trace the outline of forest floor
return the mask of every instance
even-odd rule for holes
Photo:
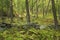
[[[19,26],[28,23],[26,22],[26,18],[24,17],[24,19],[23,20],[19,18],[14,18],[13,20],[15,21],[13,21],[13,25],[17,25],[13,27],[8,29],[0,30],[0,40],[45,40],[46,39],[46,40],[54,40],[55,39],[57,40],[58,39],[59,40],[60,39],[60,31],[57,31],[53,29],[49,29],[49,28],[41,29],[41,30],[40,29],[36,29],[32,27],[31,28],[27,28],[27,29],[21,28],[21,26]],[[53,16],[50,14],[45,16],[44,18],[43,15],[39,15],[39,17],[37,18],[34,16],[33,15],[31,16],[31,21],[32,23],[38,23],[40,26],[43,25],[45,27],[45,26],[54,25],[54,20],[53,20]],[[9,20],[7,18],[4,20],[5,22],[10,23],[10,19]],[[60,21],[58,20],[60,24]],[[0,21],[1,22],[2,20]],[[17,26],[18,25],[18,26]],[[55,38],[56,37],[56,38]]]

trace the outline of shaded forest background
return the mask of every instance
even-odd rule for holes
[[[0,36],[1,40],[46,40],[44,39],[49,40],[60,40],[60,0],[2,0],[4,1],[0,0],[0,28],[1,32],[0,30],[1,35],[0,33],[1,37]]]

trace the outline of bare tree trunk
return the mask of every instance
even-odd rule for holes
[[[48,10],[49,6],[51,0],[49,0],[48,4],[46,8],[46,16],[48,14]]]
[[[56,29],[57,30],[58,26],[57,28],[58,24],[58,23],[56,11],[55,4],[54,0],[51,0],[52,6],[52,10],[54,18],[54,21]]]
[[[13,22],[13,3],[12,2],[14,1],[10,0],[10,11],[11,23]]]
[[[36,0],[36,15],[38,19],[38,0]]]
[[[3,7],[2,3],[3,5],[3,1],[1,1],[2,5],[1,3],[1,13],[2,23],[4,23],[5,19],[3,15],[4,15],[3,11],[4,13]]]
[[[44,6],[43,8],[43,19],[45,15],[44,10]]]
[[[58,11],[59,21],[60,19],[60,5],[58,5]]]
[[[56,2],[58,6],[58,15],[60,21],[60,5],[59,0],[56,1]]]
[[[33,13],[33,8],[34,4],[33,6],[33,0],[32,1],[32,15]]]
[[[42,0],[43,5],[42,3],[43,6],[42,7],[43,17],[43,19],[45,15],[44,10],[45,12],[44,7],[44,1]]]
[[[28,0],[26,0],[26,10],[27,14],[26,15],[27,19],[27,23],[30,23],[30,16],[29,9],[29,5]]]

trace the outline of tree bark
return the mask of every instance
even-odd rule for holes
[[[36,16],[38,19],[38,0],[36,0]]]
[[[14,1],[10,0],[10,12],[11,22],[12,24],[13,18],[13,3],[12,2]]]
[[[54,20],[55,26],[57,31],[57,29],[58,23],[56,11],[55,4],[54,0],[51,0],[52,8],[52,9]]]
[[[49,0],[48,4],[46,8],[46,16],[48,13],[48,7],[49,9],[50,0]]]
[[[27,14],[26,15],[27,19],[27,23],[30,23],[30,16],[29,9],[29,5],[28,0],[26,0],[26,10]]]
[[[33,0],[32,1],[32,15],[33,13],[33,8],[34,4],[33,6]]]

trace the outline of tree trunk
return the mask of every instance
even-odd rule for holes
[[[11,22],[13,22],[13,3],[12,2],[14,1],[10,0],[10,12]]]
[[[6,22],[5,21],[5,19],[3,15],[4,15],[3,11],[4,13],[3,6],[2,4],[5,2],[1,1],[2,5],[1,3],[1,13],[2,23]]]
[[[58,11],[59,21],[60,19],[60,5],[58,5]]]
[[[57,30],[58,23],[56,11],[55,4],[54,0],[51,0],[52,6],[52,10],[54,18],[54,21],[56,29]]]
[[[26,0],[26,10],[27,14],[26,15],[27,19],[27,23],[30,23],[30,16],[29,9],[29,5],[28,0]]]
[[[38,19],[38,0],[36,0],[36,16]]]
[[[44,10],[45,12],[44,7],[44,1],[42,0],[42,9],[43,17],[43,19],[45,15]]]
[[[46,8],[46,16],[48,13],[49,5],[51,0],[49,0],[48,4]]]
[[[33,0],[32,1],[32,15],[33,13],[33,8],[34,4],[33,6]]]
[[[57,0],[58,10],[58,15],[60,21],[60,5],[59,0]]]

